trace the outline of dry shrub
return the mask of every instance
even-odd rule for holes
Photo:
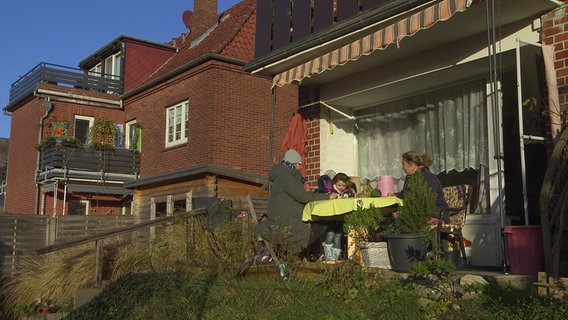
[[[189,233],[185,223],[177,223],[156,227],[153,239],[128,236],[122,236],[105,240],[103,248],[103,279],[113,281],[126,274],[135,272],[175,273],[182,272],[196,274],[200,273],[215,274],[225,279],[230,279],[242,274],[252,261],[254,237],[251,226],[244,220],[232,220],[226,224],[212,228],[205,224],[195,224]],[[6,310],[16,310],[17,306],[42,298],[68,310],[72,309],[73,297],[76,289],[94,286],[94,276],[95,256],[94,243],[91,243],[39,256],[30,255],[22,259],[17,274],[6,280],[3,290]]]
[[[93,286],[94,277],[94,251],[91,246],[83,245],[73,248],[40,256],[31,254],[20,260],[18,270],[15,276],[6,279],[3,290],[4,306],[10,310],[16,310],[18,306],[38,300],[49,301],[58,306],[71,307],[76,288]]]

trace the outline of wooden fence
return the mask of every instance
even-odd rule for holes
[[[90,236],[134,225],[135,224],[141,222],[140,217],[128,216],[67,216],[51,217],[39,215],[0,215],[0,273],[5,274],[11,274],[17,270],[19,262],[22,256],[29,254],[34,254],[39,250],[51,245],[63,243]]]

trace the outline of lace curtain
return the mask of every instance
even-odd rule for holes
[[[427,153],[434,161],[431,169],[434,173],[447,172],[453,170],[462,171],[467,168],[478,169],[480,164],[487,165],[487,118],[485,102],[485,83],[480,81],[420,95],[365,109],[356,113],[359,175],[363,178],[374,180],[381,175],[391,175],[398,179],[404,175],[401,162],[401,156],[405,151],[414,150]]]

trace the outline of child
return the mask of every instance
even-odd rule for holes
[[[343,225],[342,221],[334,220],[327,220],[327,231],[324,243],[322,243],[324,252],[324,260],[329,261],[334,261],[339,259],[342,249]],[[348,176],[344,173],[337,173],[331,181],[331,192],[334,192],[338,194],[337,198],[351,198],[355,197],[356,190],[352,190],[356,187],[348,187],[353,185]]]

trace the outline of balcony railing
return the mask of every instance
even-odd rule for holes
[[[108,74],[87,73],[83,70],[77,68],[73,68],[42,62],[12,84],[10,90],[10,103],[14,102],[26,95],[36,88],[38,83],[53,83],[61,86],[65,86],[75,88],[80,88],[85,90],[110,93],[115,94],[122,94],[123,86],[122,81],[115,76]]]
[[[363,0],[359,1],[347,0],[324,0],[318,1],[294,0],[288,1],[266,0],[257,2],[256,42],[255,57],[259,57],[272,51],[312,35],[343,21],[353,17],[371,9],[400,2],[396,0]],[[352,27],[361,29],[362,25],[357,24]]]
[[[98,149],[87,147],[77,147],[74,145],[51,143],[44,147],[41,153],[40,171],[38,173],[38,181],[54,178],[70,178],[99,179],[103,178],[111,180],[124,181],[135,179],[138,177],[140,170],[140,155],[138,151],[126,149]]]

